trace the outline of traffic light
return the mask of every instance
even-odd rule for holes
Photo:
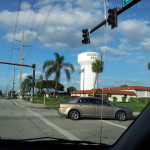
[[[107,19],[108,25],[111,25],[111,29],[112,29],[118,26],[117,23],[117,15],[118,17],[117,10],[117,6],[116,8],[110,9],[108,11],[109,15]]]
[[[83,37],[82,43],[86,44],[90,44],[90,30],[88,29],[84,29],[83,31],[82,29]]]

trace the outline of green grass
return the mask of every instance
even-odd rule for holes
[[[137,102],[112,102],[113,104],[118,105],[126,106],[132,109],[133,112],[140,112],[146,107],[147,103]],[[54,109],[58,109],[59,105],[59,103],[68,99],[69,98],[64,99],[56,98],[50,99],[46,98],[45,103],[45,105],[49,107]],[[34,102],[35,103],[37,103],[44,104],[44,100],[43,98],[39,98],[35,97]]]
[[[111,102],[114,104],[119,105],[126,106],[132,109],[133,112],[140,112],[146,107],[147,103],[137,102]]]
[[[59,105],[59,103],[66,100],[66,99],[55,98],[49,99],[51,98],[46,98],[45,101],[45,106],[47,106],[54,109],[58,109]],[[42,98],[35,98],[34,101],[34,103],[37,103],[44,104],[44,99]]]

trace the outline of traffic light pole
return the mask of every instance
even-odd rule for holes
[[[117,11],[117,15],[119,15],[125,11],[129,8],[131,7],[140,1],[142,0],[134,0],[132,1],[127,5],[121,8]],[[107,20],[106,18],[105,20],[104,20],[100,23],[90,30],[90,34],[97,30],[97,29],[106,24]]]
[[[36,64],[29,65],[25,64],[13,63],[0,61],[0,64],[4,64],[13,65],[20,66],[29,67],[33,68],[33,72],[32,83],[32,95],[31,98],[32,96],[32,101],[34,104],[34,93],[35,79],[35,74]]]
[[[106,24],[106,19],[100,23],[96,26],[90,30],[90,34],[94,32],[96,30],[102,26]]]

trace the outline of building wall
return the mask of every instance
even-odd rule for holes
[[[150,91],[141,91],[140,90],[136,91],[137,98],[138,97],[150,97]]]
[[[122,97],[124,97],[124,95],[113,95],[112,93],[111,97],[108,98],[109,101],[113,101],[113,97],[116,97],[117,98],[117,102],[122,102]],[[71,94],[71,96],[79,96],[84,97],[82,96],[88,97],[90,95],[88,94]],[[130,97],[137,97],[135,96],[127,95],[126,98],[126,102],[128,102]]]
[[[140,90],[121,90],[124,91],[132,91],[136,93],[136,97],[150,97],[150,91]]]
[[[122,102],[122,97],[124,97],[124,95],[110,95],[112,96],[108,98],[109,101],[113,101],[113,97],[116,97],[117,98],[117,102]],[[127,95],[126,98],[126,102],[128,102],[130,97],[137,97],[135,96]]]

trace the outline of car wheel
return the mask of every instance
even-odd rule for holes
[[[118,111],[116,114],[116,120],[123,121],[125,121],[127,118],[127,116],[125,112],[123,111]]]
[[[70,110],[69,115],[68,115],[70,119],[74,120],[78,120],[80,117],[80,112],[79,114],[78,110],[72,109],[74,110]]]

